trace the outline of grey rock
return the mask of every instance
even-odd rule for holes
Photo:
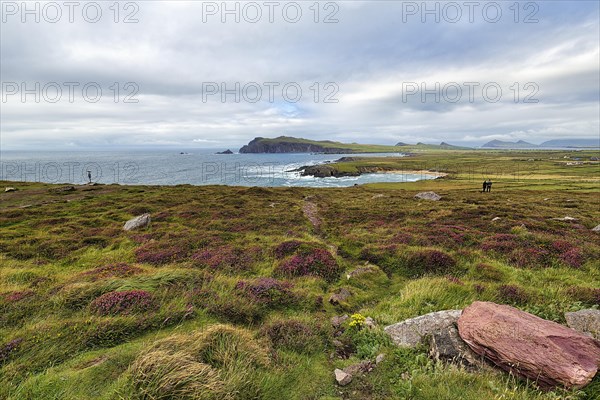
[[[600,232],[600,225],[595,226],[597,227],[592,228],[592,231],[596,232]]]
[[[16,188],[12,187],[6,187],[5,190],[5,192],[13,192],[17,190]]]
[[[146,227],[150,224],[151,221],[150,214],[145,214],[141,215],[127,221],[125,224],[123,229],[126,231]]]
[[[385,354],[381,353],[376,356],[375,363],[376,365],[381,363],[385,358]]]
[[[590,309],[585,309],[574,312],[565,312],[565,318],[568,326],[573,329],[599,340],[600,340],[600,310]]]
[[[334,328],[338,328],[350,317],[346,314],[339,316],[335,316],[331,318],[331,323]]]
[[[366,265],[357,268],[353,270],[346,275],[348,280],[349,279],[354,278],[364,274],[375,272],[379,271],[378,267],[377,267],[373,265]]]
[[[347,373],[340,369],[335,369],[334,372],[336,381],[340,386],[344,386],[348,384],[352,381],[352,375]]]
[[[369,317],[366,317],[364,323],[368,328],[373,328],[377,326],[377,325],[373,318]]]
[[[568,216],[564,216],[566,217],[558,218],[552,218],[555,220],[568,222],[573,221],[577,221],[577,218],[572,217]]]
[[[333,305],[338,305],[341,303],[345,302],[352,294],[348,289],[344,288],[340,288],[329,298],[329,302]]]
[[[436,360],[457,364],[472,370],[485,369],[488,365],[483,358],[472,351],[460,336],[458,330],[454,324],[453,324],[431,335],[430,340],[430,348],[429,353],[430,357]]]
[[[456,323],[461,314],[461,310],[446,310],[442,311],[434,312],[428,314],[413,318],[391,325],[385,327],[384,330],[392,339],[395,344],[402,347],[415,347],[419,345],[425,336],[431,335],[440,331]]]
[[[416,198],[424,200],[439,201],[441,198],[441,196],[440,196],[434,192],[430,191],[431,192],[421,192],[414,196]]]
[[[364,373],[371,372],[374,368],[374,364],[370,361],[367,360],[363,361],[359,362],[361,363],[353,364],[343,369],[343,373],[344,372],[352,376],[353,376]]]

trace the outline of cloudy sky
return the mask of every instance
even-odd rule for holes
[[[20,2],[3,1],[1,33],[1,149],[106,149],[157,146],[238,148],[254,137],[297,136],[308,138],[383,144],[447,141],[458,144],[481,144],[491,139],[541,141],[557,138],[598,138],[600,107],[600,10],[598,1],[584,1],[490,2],[429,2],[375,1],[295,2],[228,2],[224,7],[222,2],[162,1],[121,2],[117,8],[110,2],[80,2],[72,8],[61,2],[30,2],[26,11]]]

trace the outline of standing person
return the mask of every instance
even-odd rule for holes
[[[90,170],[87,170],[87,174],[90,185],[92,183],[92,179],[91,172]]]
[[[488,179],[487,184],[487,191],[490,192],[491,192],[492,185],[492,181]]]
[[[485,180],[484,179],[483,184],[482,192],[486,192],[487,188],[487,181]]]

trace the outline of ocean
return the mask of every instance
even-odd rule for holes
[[[268,187],[286,186],[315,187],[342,187],[379,182],[411,182],[424,179],[432,179],[430,175],[401,173],[371,173],[355,177],[327,178],[302,177],[299,172],[290,172],[302,166],[330,162],[345,156],[362,156],[358,154],[232,154],[227,155],[215,154],[215,150],[195,150],[184,151],[174,150],[132,151],[94,151],[60,152],[4,151],[0,153],[0,180],[54,183],[82,184],[88,182],[88,170],[91,175],[91,181],[105,184],[142,185],[176,185],[180,184],[205,185],[259,186]],[[367,154],[372,157],[403,156],[400,152],[396,154]]]

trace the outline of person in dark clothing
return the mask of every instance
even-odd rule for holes
[[[487,184],[487,191],[490,192],[491,192],[492,185],[492,181],[488,179]]]
[[[483,184],[482,192],[486,192],[487,188],[487,181],[485,180],[484,179]]]
[[[89,170],[88,169],[87,174],[89,181],[89,183],[92,183],[91,175],[91,171]]]

